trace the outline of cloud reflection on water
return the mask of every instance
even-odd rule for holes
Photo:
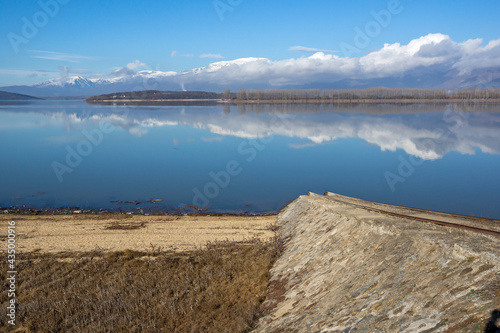
[[[41,112],[62,124],[67,131],[93,127],[100,120],[105,120],[137,137],[145,136],[151,128],[170,126],[185,126],[206,130],[220,136],[232,136],[247,139],[271,136],[271,135],[302,139],[307,142],[289,144],[293,148],[303,148],[319,144],[330,143],[342,138],[359,138],[384,150],[394,151],[400,149],[413,156],[427,160],[436,160],[453,151],[463,154],[474,154],[477,149],[489,154],[500,154],[500,113],[494,112],[500,108],[495,105],[471,107],[462,107],[451,105],[434,105],[416,104],[404,106],[398,105],[353,105],[349,106],[307,105],[247,105],[204,107],[124,107],[110,107],[104,106]],[[276,121],[280,122],[281,126],[276,126]]]

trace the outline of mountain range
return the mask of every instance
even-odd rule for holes
[[[152,89],[159,90],[180,91],[188,89],[193,90],[221,92],[228,87],[233,91],[243,87],[249,89],[268,89],[277,88],[282,89],[286,88],[295,89],[341,89],[377,87],[381,86],[395,88],[405,87],[418,88],[453,89],[500,87],[500,69],[492,69],[488,70],[475,71],[465,76],[459,76],[452,72],[442,72],[415,74],[393,77],[366,79],[342,79],[331,82],[327,81],[298,84],[293,83],[277,86],[263,82],[254,82],[250,80],[244,83],[215,83],[195,82],[188,84],[174,80],[170,80],[165,75],[152,73],[148,71],[138,72],[134,76],[109,79],[100,79],[86,78],[82,76],[74,76],[63,79],[53,79],[29,86],[25,85],[0,87],[0,90],[7,92],[41,97],[58,96],[87,96],[129,91],[148,90]],[[178,75],[189,75],[196,76],[199,68],[190,73],[179,73]],[[491,73],[497,74],[493,79],[484,81],[487,74],[492,77]]]
[[[44,97],[49,96],[88,96],[127,91],[150,90],[168,90],[172,91],[193,90],[222,92],[226,87],[234,91],[240,88],[255,89],[285,88],[298,89],[336,89],[363,88],[381,86],[395,88],[404,87],[423,88],[458,89],[500,87],[500,68],[476,70],[466,75],[458,75],[457,71],[412,73],[402,76],[394,76],[381,78],[361,79],[350,79],[346,78],[335,81],[326,80],[301,84],[290,83],[278,86],[268,82],[261,82],[249,79],[245,82],[205,82],[201,80],[196,80],[197,76],[205,76],[209,73],[214,73],[219,70],[208,66],[203,68],[198,68],[187,72],[183,72],[173,75],[165,75],[165,72],[139,71],[133,75],[108,79],[100,79],[86,78],[82,76],[73,76],[62,79],[53,79],[29,86],[25,85],[0,87],[2,91],[13,93]],[[184,83],[180,80],[183,76],[195,82]]]
[[[233,92],[240,88],[251,89],[287,89],[339,89],[377,87],[382,86],[392,88],[421,88],[458,89],[500,87],[500,39],[491,41],[484,46],[481,39],[473,39],[458,43],[452,40],[449,36],[441,34],[429,34],[410,41],[407,45],[393,44],[384,44],[383,48],[372,51],[363,56],[353,57],[317,52],[310,56],[275,61],[265,58],[250,57],[212,63],[206,66],[184,71],[137,70],[148,66],[138,60],[109,74],[96,77],[71,76],[62,71],[59,78],[54,79],[29,86],[25,85],[0,87],[1,91],[39,96],[86,96],[127,91],[156,90],[181,91],[183,90],[221,92],[228,87]]]

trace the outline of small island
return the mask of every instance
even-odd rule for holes
[[[168,91],[147,90],[143,91],[121,92],[117,93],[105,94],[97,96],[91,96],[86,98],[86,102],[89,104],[116,105],[167,105],[171,104],[178,105],[204,105],[215,104],[221,99],[222,95],[214,92],[194,91]]]

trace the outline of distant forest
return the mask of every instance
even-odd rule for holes
[[[240,89],[233,95],[227,88],[223,93],[223,98],[241,101],[275,101],[286,102],[293,101],[310,102],[319,101],[324,102],[347,101],[378,100],[461,100],[465,101],[474,100],[500,100],[500,88],[468,89],[455,90],[431,89],[399,88],[390,88],[378,87],[376,88],[332,90],[334,89],[278,89],[262,90],[258,89],[252,90]]]

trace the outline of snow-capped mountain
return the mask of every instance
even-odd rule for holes
[[[18,86],[0,87],[0,91],[37,96],[86,96],[129,91],[152,90],[170,90],[174,91],[193,90],[220,92],[227,88],[235,91],[240,88],[255,89],[285,88],[300,89],[332,89],[363,88],[376,86],[453,89],[496,87],[500,87],[500,68],[477,70],[459,76],[456,70],[443,71],[430,71],[414,72],[403,75],[374,78],[344,78],[337,80],[333,80],[326,75],[319,76],[317,81],[304,82],[282,77],[275,77],[266,66],[270,60],[253,58],[256,60],[243,62],[237,61],[225,61],[183,72],[139,71],[132,75],[117,77],[106,79],[77,76],[49,80],[30,86]],[[254,70],[261,66],[262,70]]]
[[[81,76],[70,76],[72,77],[67,77],[54,79],[45,81],[34,85],[31,87],[44,88],[55,87],[78,88],[84,88],[95,87],[96,85],[100,85],[112,83],[112,80],[98,79],[93,79],[85,78]]]

